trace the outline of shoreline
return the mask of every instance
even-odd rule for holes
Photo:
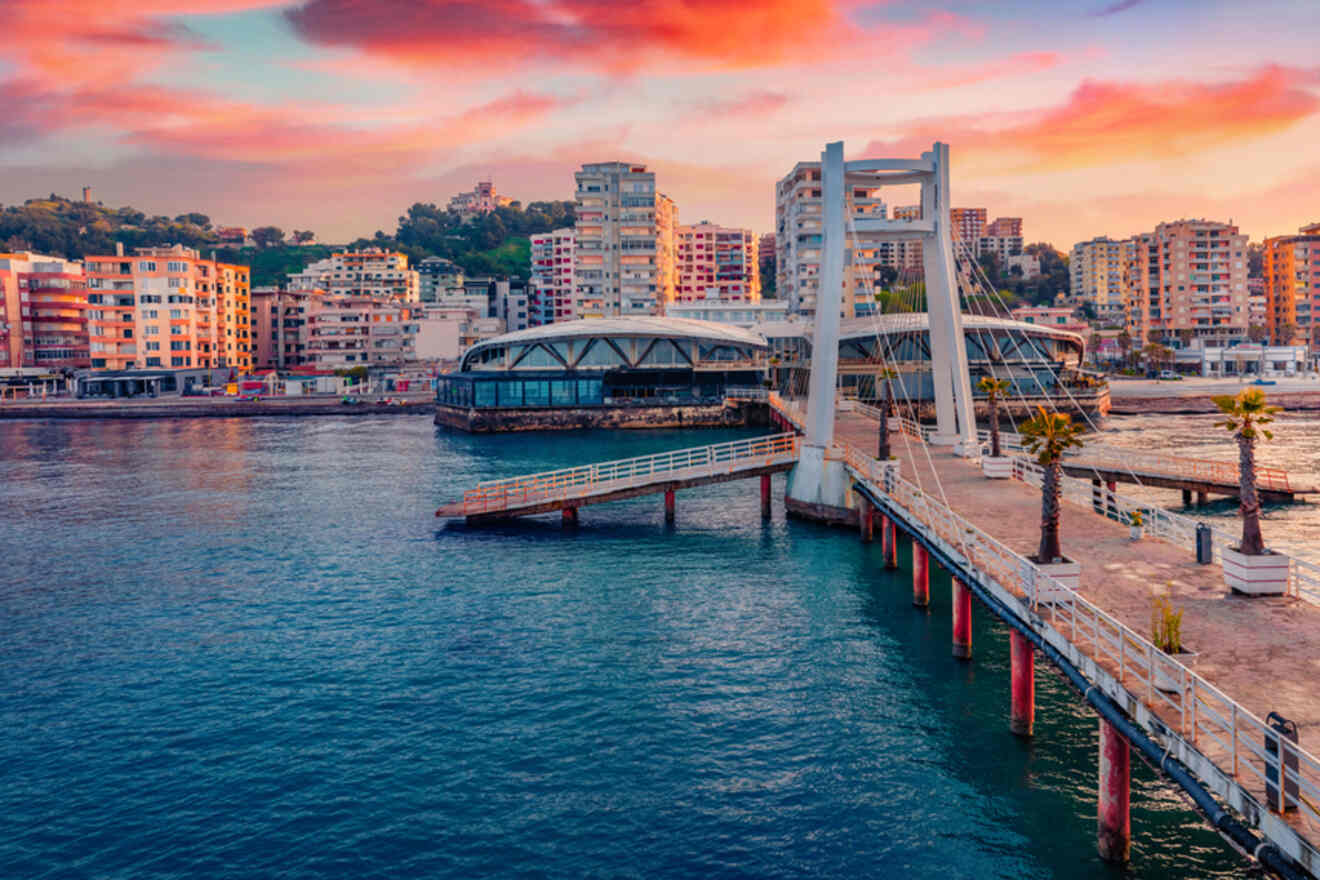
[[[0,403],[0,420],[35,419],[148,419],[203,418],[300,417],[335,415],[433,415],[434,402],[429,391],[424,398],[390,395],[405,402],[393,404],[367,402],[345,405],[338,398],[279,398],[256,401],[241,401],[231,398],[184,398],[120,401],[83,401],[67,400]]]

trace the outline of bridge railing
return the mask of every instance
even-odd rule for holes
[[[925,532],[925,537],[961,563],[992,593],[1008,596],[1023,608],[1023,615],[1049,642],[1077,663],[1113,697],[1127,696],[1142,704],[1139,721],[1169,740],[1170,751],[1240,810],[1249,802],[1240,796],[1245,791],[1256,804],[1265,804],[1268,787],[1288,810],[1296,810],[1310,822],[1320,822],[1320,760],[1270,729],[1260,718],[1145,637],[1044,572],[1035,563],[1000,542],[888,467],[845,443],[845,462],[851,471]],[[1275,839],[1287,838],[1290,854],[1316,858],[1320,853],[1281,819],[1259,810],[1254,819]],[[1042,585],[1050,588],[1050,602],[1039,602]],[[1181,742],[1172,742],[1169,731]]]
[[[567,499],[657,482],[667,478],[677,479],[721,473],[731,473],[741,469],[795,461],[798,453],[798,434],[785,433],[581,466],[504,479],[485,481],[464,493],[463,506],[465,515],[496,512],[543,502]]]
[[[1101,446],[1091,446],[1078,451],[1068,459],[1069,463],[1078,466],[1092,466],[1107,470],[1183,478],[1235,486],[1239,484],[1239,466],[1233,462],[1184,457],[1140,450]],[[1284,469],[1257,465],[1257,485],[1261,490],[1291,492],[1288,474]]]
[[[924,426],[912,419],[902,416],[890,415],[889,422],[898,432],[918,440],[927,441],[935,431],[934,427]],[[882,408],[854,400],[851,404],[852,411],[871,419],[879,421]]]

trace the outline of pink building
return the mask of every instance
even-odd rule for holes
[[[751,303],[760,302],[761,289],[758,240],[750,230],[718,226],[704,221],[696,225],[676,227],[676,302],[690,302],[712,299],[726,302]]]
[[[1091,331],[1090,325],[1084,320],[1074,317],[1072,307],[1046,306],[1021,306],[1012,310],[1012,318],[1018,321],[1078,333],[1088,337]]]
[[[253,289],[251,293],[251,316],[253,369],[275,369],[282,370],[303,365],[306,357],[307,334],[306,324],[313,299],[326,295],[322,290],[283,290],[268,287]]]
[[[576,236],[574,227],[567,227],[550,232],[531,236],[530,277],[528,290],[529,300],[529,322],[535,326],[573,320],[576,316],[574,306],[574,266],[576,253]]]
[[[341,369],[382,364],[397,364],[414,359],[417,326],[410,307],[395,300],[386,300],[364,295],[328,295],[309,298],[307,308],[305,354],[304,364],[317,369]]]
[[[24,252],[0,255],[0,368],[23,367],[50,370],[86,368],[90,366],[87,320],[86,281],[81,263]]]

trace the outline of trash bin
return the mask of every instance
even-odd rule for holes
[[[1204,523],[1198,523],[1196,527],[1196,556],[1198,564],[1211,564],[1213,556],[1212,545],[1212,532],[1210,527]]]
[[[1278,756],[1280,751],[1280,737],[1295,745],[1299,741],[1296,723],[1274,712],[1270,712],[1265,720],[1271,731],[1266,733],[1265,747],[1268,758],[1266,770],[1266,787],[1267,803],[1270,808],[1279,813],[1296,810],[1298,802],[1298,754],[1296,749],[1285,749],[1282,762],[1285,773],[1283,788],[1280,792]]]

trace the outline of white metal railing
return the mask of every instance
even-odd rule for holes
[[[504,511],[546,502],[576,498],[669,480],[692,478],[793,462],[798,459],[798,434],[786,433],[679,450],[504,479],[485,481],[464,493],[463,512],[467,515]]]
[[[725,398],[730,399],[755,400],[767,400],[770,393],[769,390],[763,387],[751,386],[731,386],[725,388]]]
[[[935,433],[935,427],[925,426],[912,419],[901,416],[891,415],[888,420],[898,432],[919,440],[928,441],[931,435]],[[850,409],[860,415],[878,421],[881,416],[881,408],[854,400]]]
[[[1089,445],[1068,458],[1071,464],[1131,473],[1182,478],[1235,486],[1239,485],[1239,466],[1234,462],[1192,458],[1142,450],[1096,445]],[[1283,468],[1257,465],[1257,488],[1268,491],[1290,491],[1289,476]]]
[[[1273,787],[1276,799],[1311,822],[1320,822],[1320,760],[1271,730],[1266,723],[1174,657],[1164,653],[1142,635],[1053,578],[1031,562],[898,474],[896,470],[844,443],[845,462],[851,472],[924,534],[925,538],[967,569],[973,577],[1122,705],[1175,756],[1235,808],[1253,820],[1283,851],[1307,864],[1320,864],[1320,852],[1279,816],[1250,807],[1266,803],[1267,779],[1282,780]],[[1051,592],[1048,604],[1037,601],[1043,584]],[[1018,459],[1014,467],[1029,466],[1023,476],[1031,475],[1030,463]],[[1267,752],[1266,741],[1275,744],[1276,754]]]
[[[1021,436],[1018,432],[1000,430],[1000,437],[1001,450],[1021,451],[1025,449]],[[978,439],[983,449],[989,449],[991,442],[991,431],[981,428],[978,432]]]

